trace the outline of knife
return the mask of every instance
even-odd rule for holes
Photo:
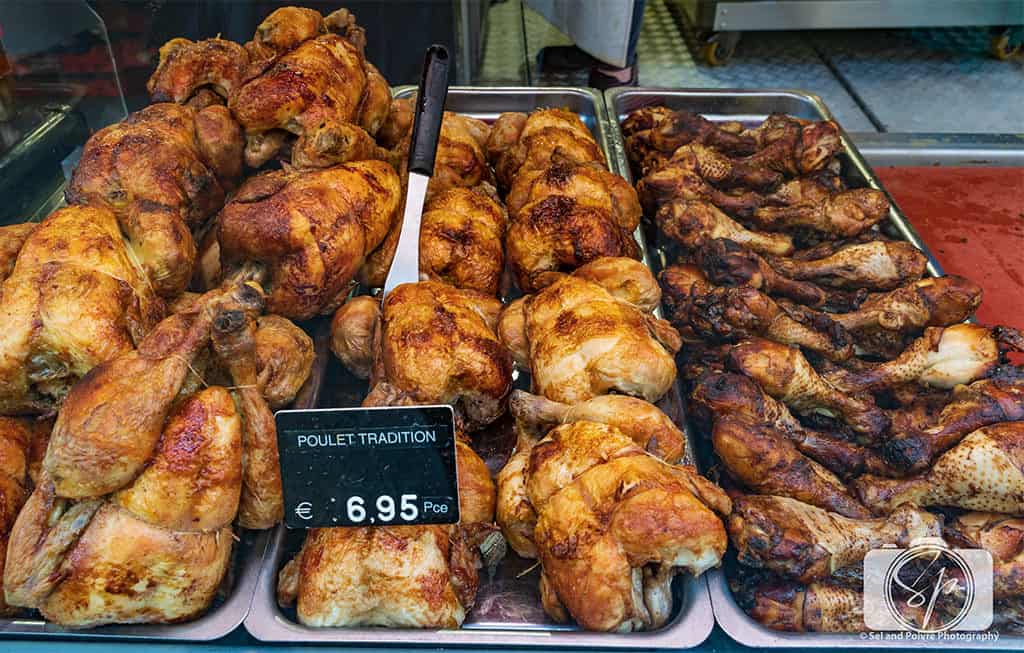
[[[383,290],[385,296],[399,284],[419,282],[419,236],[422,212],[428,183],[433,172],[439,132],[441,126],[448,87],[448,77],[450,60],[448,51],[444,46],[435,44],[427,49],[416,101],[408,164],[408,178],[403,220],[398,244]]]

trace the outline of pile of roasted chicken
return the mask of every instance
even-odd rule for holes
[[[649,106],[632,113],[622,126],[641,201],[672,261],[659,275],[670,320],[684,338],[681,371],[690,388],[691,413],[711,454],[710,468],[733,500],[727,528],[736,557],[728,576],[736,600],[754,619],[771,628],[794,631],[863,631],[863,559],[869,550],[888,545],[905,547],[920,537],[944,537],[950,545],[989,550],[994,560],[997,624],[1010,629],[1021,627],[1019,578],[1024,560],[1024,462],[1024,371],[1008,363],[1006,353],[1024,348],[1024,337],[1014,329],[966,323],[981,303],[981,288],[959,276],[925,277],[927,258],[911,244],[886,237],[883,222],[891,208],[884,192],[868,188],[847,188],[841,175],[841,136],[835,124],[773,115],[758,126],[713,122],[689,112]]]

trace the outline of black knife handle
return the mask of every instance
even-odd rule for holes
[[[449,53],[443,45],[434,44],[427,49],[420,83],[417,95],[409,162],[409,171],[432,177],[439,133],[442,121],[448,86],[448,78],[450,63]]]

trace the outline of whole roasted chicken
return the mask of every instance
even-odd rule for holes
[[[0,417],[0,616],[6,617],[17,614],[17,608],[8,605],[3,595],[3,585],[2,578],[9,537],[17,516],[30,493],[33,484],[38,475],[41,456],[45,450],[52,421],[37,421],[26,418]]]
[[[400,397],[414,404],[447,403],[453,406],[465,431],[473,431],[491,423],[504,413],[512,381],[512,360],[494,333],[501,304],[496,298],[475,291],[458,289],[436,281],[400,285],[386,296],[382,306],[373,298],[357,297],[340,307],[332,322],[332,348],[347,367],[357,375],[370,377],[371,397],[366,401],[383,401],[375,395],[390,396],[389,403],[401,402]]]
[[[95,133],[85,144],[81,159],[68,185],[65,195],[68,203],[107,209],[114,213],[127,240],[133,257],[141,263],[149,283],[161,296],[172,297],[185,289],[191,278],[196,255],[193,233],[223,205],[226,193],[235,188],[241,176],[243,143],[241,131],[224,106],[213,106],[197,111],[190,107],[169,103],[151,105]]]
[[[622,285],[615,277],[624,275],[657,294],[657,283],[643,264],[631,259],[602,259],[593,264],[607,270],[594,281],[589,279],[587,266],[572,275],[562,275],[538,293],[513,302],[503,310],[498,329],[502,341],[513,353],[518,363],[530,369],[536,391],[550,400],[573,404],[613,391],[639,397],[651,402],[657,401],[668,390],[675,378],[676,370],[672,355],[681,345],[678,334],[668,323],[649,314],[630,301],[629,297],[643,294]],[[612,260],[621,271],[617,276],[607,271]],[[626,298],[617,297],[614,292],[622,292]]]
[[[233,542],[231,524],[238,511],[250,455],[242,452],[251,423],[244,401],[240,413],[227,390],[217,385],[181,397],[192,358],[211,340],[211,334],[230,339],[262,305],[260,293],[251,286],[241,285],[208,294],[193,312],[175,314],[160,323],[137,349],[101,365],[72,390],[54,428],[39,481],[12,531],[3,587],[11,605],[37,608],[48,621],[67,626],[94,626],[109,623],[157,623],[183,621],[197,616],[210,605],[227,570]],[[125,578],[131,579],[132,591],[125,591]]]
[[[540,585],[542,605],[549,616],[561,623],[573,618],[586,629],[619,632],[657,628],[666,622],[672,610],[671,579],[683,569],[697,575],[719,564],[727,544],[724,529],[716,514],[728,514],[730,501],[719,488],[686,467],[670,465],[650,455],[616,427],[589,421],[576,421],[557,427],[525,453],[520,451],[499,476],[499,522],[505,532],[518,531],[519,538],[532,544],[542,566]],[[537,519],[532,529],[514,520],[523,507]],[[501,501],[527,502],[510,510]],[[513,521],[502,522],[502,516],[512,516]]]
[[[0,414],[54,413],[71,386],[95,366],[133,349],[163,316],[164,307],[123,237],[116,216],[106,209],[72,205],[54,212],[33,230],[21,248],[10,277],[4,282],[0,308]]]
[[[258,175],[247,180],[218,216],[216,238],[220,263],[204,275],[208,286],[232,277],[241,269],[255,266],[262,269],[262,285],[267,290],[267,311],[295,319],[304,319],[331,312],[339,306],[349,291],[349,285],[368,254],[379,245],[395,221],[401,198],[400,178],[388,164],[378,161],[362,161],[303,173],[293,170],[282,170]]]
[[[494,525],[495,487],[485,464],[461,438],[456,443],[461,520],[458,524],[314,529],[310,531],[299,553],[280,570],[276,595],[281,606],[295,605],[298,618],[302,624],[315,627],[373,626],[431,628],[459,628],[475,601],[478,584],[478,570],[487,558],[487,549],[497,535]]]
[[[563,159],[575,163],[594,163],[607,164],[603,152],[591,133],[578,114],[566,109],[543,109],[530,114],[516,113],[505,113],[500,115],[493,125],[487,144],[488,158],[495,167],[497,180],[503,189],[511,188],[515,176],[521,171],[546,168],[556,153]]]

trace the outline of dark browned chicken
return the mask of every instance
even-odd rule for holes
[[[747,614],[757,622],[774,630],[792,632],[855,633],[866,631],[863,616],[864,593],[827,579],[804,584],[789,579],[759,575],[744,580],[732,587],[733,594]]]
[[[382,309],[378,309],[371,298],[355,297],[339,310],[332,323],[332,348],[355,374],[370,374],[370,388],[381,388],[381,394],[402,394],[415,404],[445,403],[453,405],[466,431],[477,430],[503,415],[512,381],[512,360],[494,333],[501,303],[493,297],[469,290],[460,290],[439,282],[426,281],[401,285],[386,296]]]
[[[889,428],[889,418],[877,407],[869,396],[849,394],[834,386],[818,374],[798,349],[767,340],[755,338],[738,343],[730,353],[730,364],[760,384],[768,394],[784,403],[797,412],[803,414],[824,411],[845,422],[859,436],[868,443],[873,443]]]
[[[622,124],[628,157],[641,174],[646,174],[663,165],[679,147],[690,143],[705,145],[730,155],[748,155],[754,153],[759,145],[753,135],[741,135],[701,116],[687,111],[673,111],[661,106],[643,107],[629,114]]]
[[[917,476],[904,479],[888,479],[865,475],[854,481],[853,486],[863,503],[880,514],[888,513],[905,504],[921,506],[945,506],[1018,515],[1024,513],[1024,464],[1020,452],[1024,444],[1024,422],[1006,422],[983,427],[972,432],[938,458],[929,470]]]
[[[927,260],[923,253],[910,243],[901,241],[872,241],[865,243],[852,244],[841,248],[831,255],[816,260],[799,260],[790,258],[774,257],[769,259],[770,265],[780,274],[792,279],[810,281],[827,286],[839,288],[865,288],[873,290],[890,290],[906,283],[918,280],[925,272]]]
[[[834,237],[848,237],[855,236],[869,229],[887,216],[890,206],[889,200],[883,192],[868,188],[859,188],[835,193],[819,201],[792,203],[786,207],[763,206],[756,209],[749,218],[755,226],[772,231],[784,231],[796,229],[808,229]]]
[[[825,375],[832,385],[847,393],[860,393],[911,383],[945,389],[975,381],[992,373],[1003,358],[1006,351],[1021,351],[1024,347],[1024,336],[1010,327],[989,328],[973,324],[957,324],[949,327],[930,327],[895,359],[874,365],[866,364],[855,370],[838,369]]]
[[[647,215],[654,215],[659,207],[674,200],[692,200],[710,203],[719,209],[730,215],[745,218],[749,217],[756,208],[764,204],[764,197],[752,191],[737,189],[728,192],[717,189],[693,171],[681,166],[669,164],[650,173],[637,182],[636,187],[639,199]]]
[[[845,331],[822,314],[814,315],[809,323],[805,323],[802,316],[790,312],[773,301],[769,296],[751,287],[716,287],[708,283],[698,268],[690,265],[673,265],[664,269],[660,276],[669,318],[678,329],[689,327],[697,336],[712,342],[727,342],[759,336],[785,344],[796,345],[821,354],[832,360],[844,360],[853,356],[853,341]]]
[[[842,147],[839,126],[833,121],[809,121],[774,113],[758,127],[740,134],[752,136],[759,146],[758,151],[738,162],[752,167],[764,167],[792,177],[802,174],[809,174],[825,169]]]
[[[915,539],[921,537],[941,537],[941,520],[930,513],[908,506],[901,506],[886,518],[852,519],[788,498],[750,494],[733,501],[733,511],[728,521],[729,538],[737,551],[740,564],[768,570],[805,583],[828,578],[841,569],[861,562],[869,551],[891,543],[906,548]]]
[[[155,290],[162,296],[172,297],[185,289],[191,277],[196,254],[193,232],[223,205],[226,191],[233,189],[241,175],[242,133],[224,106],[212,106],[197,112],[189,107],[166,103],[152,105],[96,133],[86,142],[82,156],[65,193],[68,203],[106,208],[114,213],[135,257],[141,264]]]
[[[673,153],[665,165],[691,170],[709,183],[720,188],[738,187],[758,191],[771,190],[780,184],[784,176],[775,170],[758,166],[753,166],[742,160],[731,159],[717,150],[700,144],[690,143],[679,147]]]
[[[689,250],[698,249],[713,239],[728,239],[761,254],[786,255],[793,253],[794,247],[792,239],[786,235],[748,230],[707,201],[682,199],[669,202],[660,207],[655,215],[656,222],[662,233]]]
[[[696,263],[711,282],[721,286],[749,286],[769,294],[782,296],[804,305],[835,310],[854,310],[861,300],[859,296],[839,290],[822,288],[814,283],[792,279],[778,272],[762,257],[748,248],[726,239],[712,239],[696,251]]]
[[[987,512],[968,512],[956,516],[945,526],[945,535],[948,542],[959,547],[984,549],[992,555],[993,561],[992,591],[995,599],[1015,598],[1024,595],[1024,519],[1009,515]]]
[[[954,388],[952,398],[931,425],[895,434],[882,445],[881,453],[895,468],[911,472],[920,472],[927,468],[932,459],[957,443],[966,435],[982,427],[997,423],[1024,420],[1024,379],[1004,379],[997,377]]]
[[[75,206],[57,210],[36,227],[22,247],[11,275],[4,283],[0,301],[0,414],[54,413],[70,387],[93,367],[131,350],[162,317],[164,309],[124,240],[114,214],[105,209]]]
[[[363,161],[321,170],[303,172],[284,170],[258,175],[247,180],[218,216],[217,235],[222,267],[219,277],[230,278],[241,268],[256,264],[264,269],[268,311],[295,319],[304,319],[334,311],[347,295],[350,283],[367,255],[381,243],[394,221],[399,208],[401,192],[399,177],[388,164],[378,161]]]
[[[883,475],[892,475],[892,471],[878,455],[866,448],[829,434],[806,428],[789,412],[785,405],[764,393],[760,386],[745,376],[723,372],[709,371],[698,379],[691,394],[691,403],[694,415],[704,423],[706,430],[710,432],[714,418],[719,415],[728,416],[733,415],[765,424],[790,440],[797,449],[842,478],[856,477],[865,471]]]
[[[832,319],[846,328],[854,337],[858,345],[870,353],[882,355],[887,358],[894,358],[906,347],[909,339],[917,336],[926,327],[942,327],[959,323],[970,317],[981,303],[983,290],[976,283],[953,274],[937,278],[924,278],[888,292],[870,294],[856,311],[829,315]]]
[[[853,497],[840,480],[823,466],[799,452],[784,433],[758,419],[745,416],[722,414],[713,421],[712,440],[714,450],[731,476],[755,493],[788,497],[851,518],[869,518],[872,514]]]

